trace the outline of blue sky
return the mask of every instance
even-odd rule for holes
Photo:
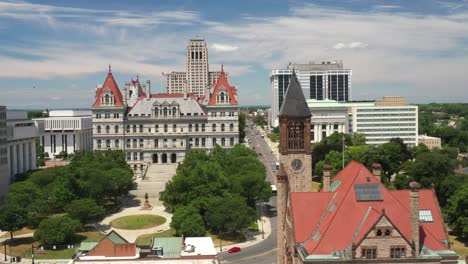
[[[230,74],[230,82],[238,86],[240,104],[271,104],[269,73],[273,68],[284,68],[288,62],[304,63],[309,61],[342,60],[345,67],[353,70],[352,83],[352,99],[376,99],[386,95],[399,95],[407,97],[412,103],[443,102],[468,102],[468,1],[413,0],[409,1],[358,0],[284,1],[273,0],[227,1],[75,1],[62,1],[14,1],[0,2],[0,104],[12,108],[86,108],[92,105],[95,87],[104,81],[109,63],[120,87],[138,74],[142,80],[151,79],[154,91],[161,92],[161,73],[185,69],[185,50],[188,39],[197,35],[205,38],[209,49],[210,70],[219,70],[221,63]]]

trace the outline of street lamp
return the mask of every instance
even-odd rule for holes
[[[31,244],[32,256],[32,264],[35,264],[34,257],[34,248],[33,244]]]

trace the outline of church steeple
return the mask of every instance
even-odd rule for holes
[[[302,118],[311,117],[311,114],[306,102],[306,100],[296,74],[294,70],[291,76],[287,90],[282,104],[280,110],[278,117],[285,117]]]
[[[281,154],[285,155],[289,153],[310,153],[311,150],[310,139],[311,114],[300,84],[295,72],[293,71],[278,117],[280,122],[280,150]]]

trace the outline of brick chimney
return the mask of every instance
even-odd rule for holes
[[[414,255],[415,257],[419,256],[419,249],[420,251],[419,244],[419,194],[420,184],[416,182],[412,182],[408,185],[411,189],[410,194],[410,228],[411,240],[413,241],[414,245]]]
[[[330,192],[331,178],[331,170],[333,168],[329,165],[328,164],[324,164],[323,167],[323,191],[326,192]]]
[[[381,182],[381,164],[379,163],[373,163],[372,166],[373,171],[373,175]]]

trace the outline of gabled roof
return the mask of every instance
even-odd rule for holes
[[[299,117],[297,118],[312,117],[309,109],[301,87],[295,71],[294,70],[289,81],[289,84],[281,106],[278,117]]]
[[[98,89],[96,93],[96,98],[94,103],[92,107],[97,107],[101,106],[101,97],[105,90],[108,88],[114,96],[115,102],[114,106],[124,106],[123,102],[122,95],[114,78],[111,71],[111,67],[109,64],[109,70],[106,78],[101,88]]]
[[[129,243],[126,239],[121,236],[116,232],[113,229],[111,232],[106,235],[106,237],[110,239],[114,244],[124,244]]]
[[[219,93],[223,86],[226,90],[229,96],[230,101],[228,102],[232,105],[237,105],[238,103],[236,99],[236,90],[235,86],[230,86],[225,73],[222,65],[221,69],[221,73],[219,78],[215,85],[209,101],[207,105],[215,105],[217,104],[216,99],[217,94]]]
[[[389,191],[363,164],[353,161],[334,177],[334,181],[342,181],[333,192],[311,192],[291,193],[291,204],[294,227],[294,237],[296,243],[304,243],[304,247],[309,255],[327,255],[336,250],[343,250],[350,247],[354,243],[359,243],[381,218],[383,213],[407,241],[412,241],[410,231],[410,202],[409,198],[410,190]],[[419,206],[420,210],[426,209],[431,210],[434,222],[420,222],[420,242],[426,247],[434,251],[443,250],[449,250],[443,242],[448,239],[445,231],[444,225],[437,200],[433,190],[419,190],[420,201]],[[357,201],[355,192],[354,184],[379,184],[382,197],[382,201]]]

